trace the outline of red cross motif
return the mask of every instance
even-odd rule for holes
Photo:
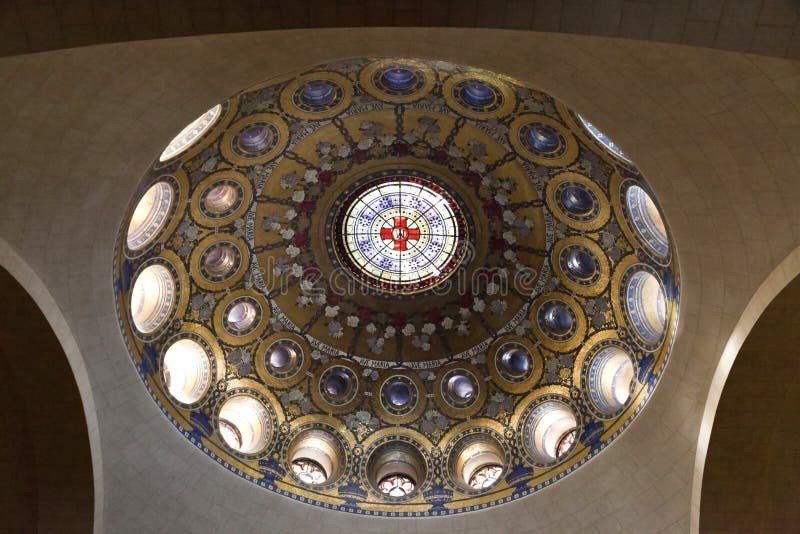
[[[381,239],[386,240],[393,240],[393,249],[397,251],[403,251],[407,250],[407,240],[418,240],[420,237],[420,230],[417,228],[408,228],[408,224],[407,217],[401,216],[395,216],[393,219],[393,227],[381,227],[380,234]]]

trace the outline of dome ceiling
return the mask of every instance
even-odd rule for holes
[[[320,506],[362,514],[438,515],[467,511],[530,494],[563,477],[608,445],[645,405],[664,368],[677,322],[678,294],[677,266],[668,233],[649,188],[626,154],[596,127],[548,95],[501,75],[442,62],[394,58],[345,60],[267,81],[213,107],[179,133],[145,175],[120,232],[115,265],[115,290],[121,327],[138,372],[156,402],[184,437],[228,469],[265,488]]]

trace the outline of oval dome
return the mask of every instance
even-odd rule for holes
[[[604,132],[544,92],[503,75],[445,62],[408,58],[358,58],[332,62],[267,81],[224,100],[187,127],[146,173],[124,218],[116,250],[115,294],[121,329],[139,374],[161,406],[184,437],[207,446],[207,455],[255,484],[313,505],[359,514],[419,516],[470,511],[524,497],[570,474],[622,433],[650,397],[668,359],[677,321],[680,278],[667,221],[644,177]]]

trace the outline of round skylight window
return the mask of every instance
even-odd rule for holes
[[[560,459],[568,448],[564,446],[565,437],[569,442],[569,446],[574,442],[575,436],[569,437],[577,425],[577,421],[573,412],[567,405],[557,401],[546,401],[533,410],[526,424],[525,431],[526,445],[530,454],[539,462],[546,464]]]
[[[155,264],[144,268],[135,281],[131,293],[131,314],[134,324],[139,332],[143,334],[148,334],[156,330],[166,319],[172,307],[175,290],[175,283],[169,271],[164,265]]]
[[[610,346],[601,350],[595,355],[589,368],[589,378],[590,398],[598,409],[605,414],[612,414],[624,406],[630,397],[630,390],[635,371],[631,358],[627,352],[616,346]]]
[[[665,293],[658,279],[648,271],[639,271],[632,275],[628,284],[626,294],[627,309],[636,332],[645,342],[656,343],[663,337],[667,324],[667,303]]]
[[[447,279],[459,266],[466,250],[467,226],[461,207],[451,194],[429,179],[417,177],[414,173],[399,171],[365,183],[350,194],[341,207],[333,229],[339,258],[355,278],[374,288],[395,293],[413,293],[432,287]]]
[[[291,461],[291,471],[299,480],[306,484],[317,485],[335,482],[343,470],[344,455],[341,442],[326,429],[312,428],[300,431],[291,441],[288,446],[287,460]]]
[[[163,363],[163,369],[165,384],[170,394],[178,401],[185,404],[192,404],[198,401],[205,393],[210,385],[211,377],[211,367],[209,357],[205,350],[198,342],[191,339],[180,339],[169,346],[164,356]]]
[[[626,201],[634,226],[645,243],[657,254],[662,257],[666,257],[669,252],[669,245],[666,228],[655,204],[644,189],[635,184],[627,188]]]
[[[166,222],[173,200],[173,189],[167,182],[158,182],[149,188],[138,202],[128,225],[126,241],[128,247],[132,250],[138,250],[143,248],[155,238]]]
[[[192,146],[199,138],[203,136],[216,121],[220,115],[223,106],[217,104],[185,127],[169,144],[161,154],[159,161],[164,162],[182,153]]]
[[[267,444],[270,438],[272,429],[270,417],[267,409],[260,401],[250,395],[238,394],[227,399],[221,406],[219,413],[219,431],[226,444],[233,449],[244,454],[253,454],[263,449]]]

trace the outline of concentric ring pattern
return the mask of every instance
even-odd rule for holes
[[[382,173],[379,178],[369,179],[348,196],[336,217],[332,236],[340,262],[348,266],[355,277],[379,290],[389,293],[409,293],[423,291],[442,282],[458,269],[465,254],[468,242],[468,228],[459,203],[441,187],[410,172]]]
[[[654,194],[628,155],[594,124],[541,91],[502,75],[444,62],[404,58],[361,58],[323,65],[265,82],[204,110],[154,159],[121,223],[114,265],[115,296],[120,325],[135,367],[154,400],[181,434],[225,468],[263,488],[317,506],[366,515],[416,516],[453,514],[500,504],[533,493],[563,478],[608,446],[645,406],[665,369],[678,321],[679,279],[674,244]]]

